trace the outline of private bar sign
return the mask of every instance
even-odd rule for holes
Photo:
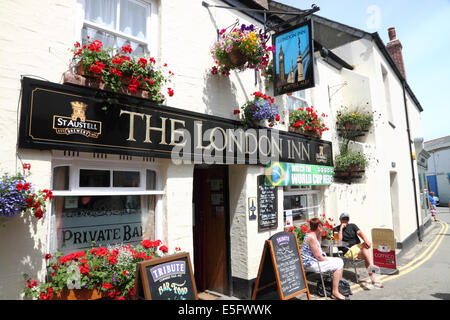
[[[110,106],[106,113],[100,109],[105,103],[107,93],[100,90],[70,85],[62,85],[24,77],[22,81],[23,96],[22,101],[19,140],[19,147],[45,150],[56,149],[123,154],[163,158],[171,158],[174,163],[241,164],[265,165],[271,162],[283,161],[288,162],[332,166],[332,149],[331,142],[284,131],[262,128],[243,129],[238,121],[188,111],[155,104],[147,100],[125,95],[120,95],[116,104]]]

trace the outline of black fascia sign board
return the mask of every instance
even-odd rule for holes
[[[211,160],[223,164],[246,164],[265,165],[272,161],[325,165],[332,166],[332,147],[331,142],[284,131],[265,128],[243,130],[239,121],[198,113],[156,104],[148,100],[126,95],[119,95],[117,103],[109,107],[106,112],[101,109],[107,97],[105,91],[80,86],[59,84],[26,77],[22,78],[22,97],[18,143],[20,148],[47,150],[55,149],[88,152],[122,154],[128,155],[174,159],[173,154],[183,160],[198,163],[206,163]]]

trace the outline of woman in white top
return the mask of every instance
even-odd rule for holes
[[[340,293],[338,288],[340,280],[342,279],[343,269],[343,259],[336,257],[327,257],[322,251],[320,244],[323,227],[321,220],[317,218],[310,219],[310,225],[311,231],[306,234],[301,250],[302,261],[306,271],[319,272],[319,264],[321,272],[326,272],[330,271],[333,272],[332,279],[332,298],[340,300],[349,299]]]

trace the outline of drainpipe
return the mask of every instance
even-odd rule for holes
[[[416,216],[416,220],[418,233],[418,237],[419,241],[422,241],[422,233],[420,227],[419,215],[419,211],[417,203],[418,199],[417,198],[417,191],[415,175],[414,164],[414,160],[412,155],[411,136],[409,122],[409,118],[407,106],[406,93],[406,84],[405,80],[402,80],[403,92],[404,103],[406,120],[407,130],[408,140],[408,144],[410,153],[410,157],[412,174],[412,179],[414,194]]]

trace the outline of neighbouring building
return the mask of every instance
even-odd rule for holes
[[[16,217],[8,220],[0,235],[0,299],[20,299],[25,274],[42,279],[46,276],[44,254],[49,252],[77,250],[88,247],[93,234],[104,234],[98,243],[131,243],[144,238],[159,239],[172,251],[178,247],[190,253],[199,292],[207,289],[246,299],[250,299],[265,240],[285,227],[286,213],[293,214],[293,223],[303,223],[309,218],[323,214],[337,221],[341,212],[349,212],[351,219],[370,237],[372,228],[393,228],[398,249],[403,249],[415,243],[430,219],[429,209],[421,199],[425,185],[414,156],[422,151],[421,106],[407,82],[404,67],[398,65],[402,47],[390,29],[392,44],[385,46],[377,33],[369,33],[315,14],[310,15],[313,27],[314,51],[310,56],[299,54],[290,70],[283,72],[287,80],[303,78],[303,61],[312,61],[315,86],[308,89],[274,97],[283,119],[273,128],[266,128],[269,133],[258,138],[272,143],[272,135],[278,136],[290,146],[279,161],[295,163],[308,172],[314,165],[330,168],[342,142],[337,130],[336,115],[341,106],[356,107],[374,114],[374,123],[370,130],[351,144],[351,148],[369,155],[369,163],[362,178],[350,181],[327,180],[320,183],[305,182],[300,186],[286,186],[265,190],[266,163],[231,163],[218,164],[192,161],[191,155],[181,164],[171,161],[170,152],[180,128],[188,129],[203,152],[202,135],[206,128],[221,132],[241,125],[233,111],[250,99],[252,92],[261,91],[273,96],[273,87],[256,71],[232,72],[229,77],[211,74],[213,63],[210,50],[220,30],[236,23],[264,27],[264,10],[276,11],[265,24],[281,31],[304,21],[281,12],[305,12],[274,1],[209,0],[206,8],[200,0],[104,0],[59,0],[48,2],[2,1],[0,6],[1,40],[5,44],[0,54],[0,137],[2,141],[0,168],[1,172],[17,172],[25,162],[31,164],[31,182],[39,189],[53,189],[54,200],[43,219],[37,221]],[[175,75],[170,86],[176,93],[158,106],[136,97],[119,96],[119,108],[107,112],[93,111],[106,100],[102,91],[68,83],[67,73],[72,57],[70,50],[76,41],[82,43],[89,37],[117,47],[130,43],[134,50],[154,57],[159,64],[166,63]],[[324,118],[329,129],[320,139],[288,132],[289,112],[298,108],[312,106],[329,117]],[[63,127],[64,119],[83,122],[84,130],[72,135]],[[259,206],[265,191],[271,193],[269,208]],[[227,10],[217,5],[255,9],[260,11]],[[268,221],[262,221],[262,209],[267,210]]]
[[[450,201],[450,136],[447,136],[427,141],[425,141],[424,146],[425,150],[429,153],[428,163],[428,169],[426,173],[427,180],[430,192],[433,191],[438,198],[439,196],[440,206],[447,206]]]

